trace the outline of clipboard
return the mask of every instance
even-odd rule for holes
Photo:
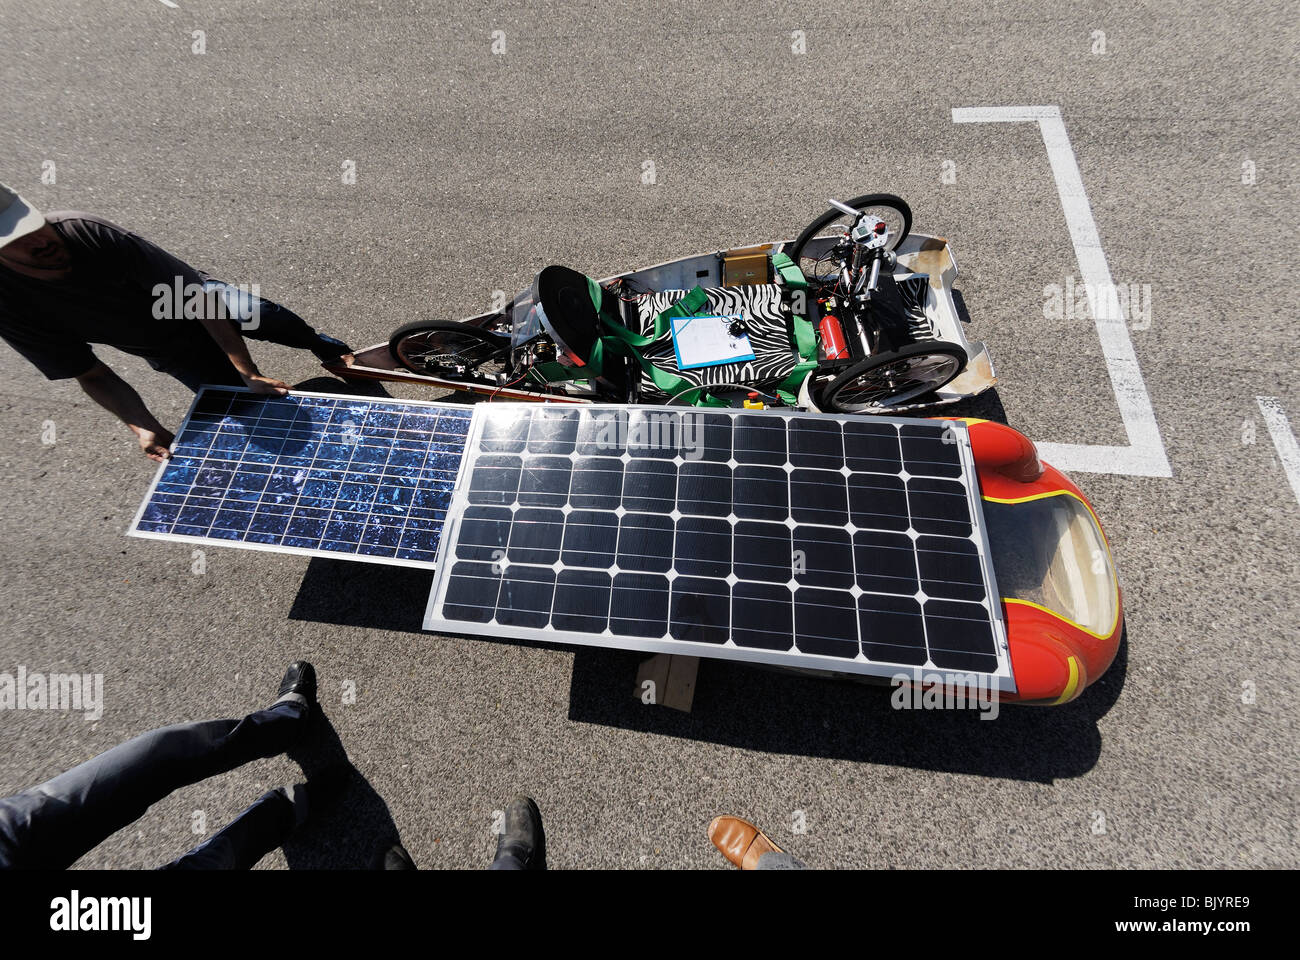
[[[743,320],[740,314],[726,315],[701,315],[671,318],[671,332],[678,369],[685,370],[750,361],[756,359],[747,333],[732,334],[732,327]]]

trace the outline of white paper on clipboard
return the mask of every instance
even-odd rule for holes
[[[755,356],[747,334],[740,332],[733,335],[731,328],[742,319],[740,315],[706,315],[671,318],[671,331],[679,370],[684,370],[754,360]]]

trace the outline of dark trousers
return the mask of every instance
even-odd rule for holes
[[[156,729],[117,746],[40,785],[0,801],[0,868],[65,869],[111,834],[142,816],[151,805],[179,788],[236,768],[253,760],[277,755],[290,748],[303,732],[310,708],[296,700],[285,700],[243,718],[179,724]],[[266,796],[209,843],[228,833],[221,843],[234,848],[233,861],[243,863],[250,849],[272,836],[266,827],[276,806]],[[282,792],[274,791],[292,815],[292,806]]]
[[[243,386],[244,381],[225,354],[210,337],[206,336],[197,339],[192,349],[184,353],[147,359],[152,367],[173,377],[195,392],[202,384]],[[256,302],[257,325],[248,328],[240,327],[240,333],[245,338],[271,342],[299,349],[309,349],[319,345],[318,333],[299,316],[287,308],[270,300],[248,297]]]
[[[270,851],[282,845],[292,832],[297,822],[293,804],[282,787],[267,792],[222,830],[195,848],[160,869],[201,870],[248,870]]]

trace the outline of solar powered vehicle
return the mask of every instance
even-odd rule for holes
[[[1111,665],[1123,630],[1120,592],[1105,536],[1084,496],[1064,475],[1039,461],[1033,443],[1010,427],[984,420],[823,414],[797,410],[695,409],[651,405],[518,403],[464,405],[310,394],[270,397],[210,386],[199,395],[129,532],[141,536],[426,568],[433,574],[423,626],[430,631],[719,658],[880,682],[911,674],[915,685],[979,684],[1005,701],[1052,704],[1073,700]]]
[[[965,417],[900,417],[974,396],[997,382],[985,344],[967,341],[951,287],[958,269],[946,239],[911,233],[911,210],[898,196],[870,194],[832,205],[795,238],[692,256],[598,280],[558,264],[541,269],[528,289],[497,309],[462,321],[419,320],[330,370],[345,377],[395,380],[480,394],[495,402],[466,405],[310,394],[268,398],[226,388],[203,389],[131,528],[135,535],[429,568],[434,573],[423,625],[432,631],[721,658],[869,681],[949,688],[974,683],[1008,701],[1055,705],[1073,700],[1111,666],[1124,628],[1120,591],[1106,538],[1089,503],[1067,477],[1039,460],[1033,442],[1004,424]]]
[[[997,422],[966,418],[983,514],[1017,688],[1015,694],[1001,697],[1009,702],[1059,705],[1075,698],[1111,666],[1121,641],[1123,618],[1121,592],[1107,539],[1089,500],[1067,476],[1039,459],[1033,443],[1018,431]]]
[[[694,404],[700,406],[783,406],[834,413],[887,414],[950,403],[976,395],[997,382],[985,344],[966,340],[951,288],[958,269],[946,239],[911,233],[911,210],[903,200],[890,194],[872,194],[833,204],[793,240],[763,243],[692,256],[598,280],[557,264],[539,271],[531,287],[497,310],[462,320],[422,319],[397,328],[388,342],[359,352],[353,365],[326,365],[339,375],[414,382],[506,399],[590,403]]]

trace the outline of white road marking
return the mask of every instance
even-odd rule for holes
[[[1115,288],[1072,147],[1058,106],[1035,106],[953,108],[953,123],[992,122],[1037,122],[1043,138],[1082,277],[1085,284],[1113,391],[1130,445],[1118,446],[1041,442],[1036,444],[1044,459],[1062,470],[1171,478],[1172,472],[1122,311],[1107,293]]]
[[[1259,396],[1256,400],[1296,499],[1300,503],[1300,446],[1291,428],[1286,414],[1277,398]]]
[[[173,0],[159,0],[162,4],[170,8],[177,9],[178,7],[177,3],[173,2]]]

